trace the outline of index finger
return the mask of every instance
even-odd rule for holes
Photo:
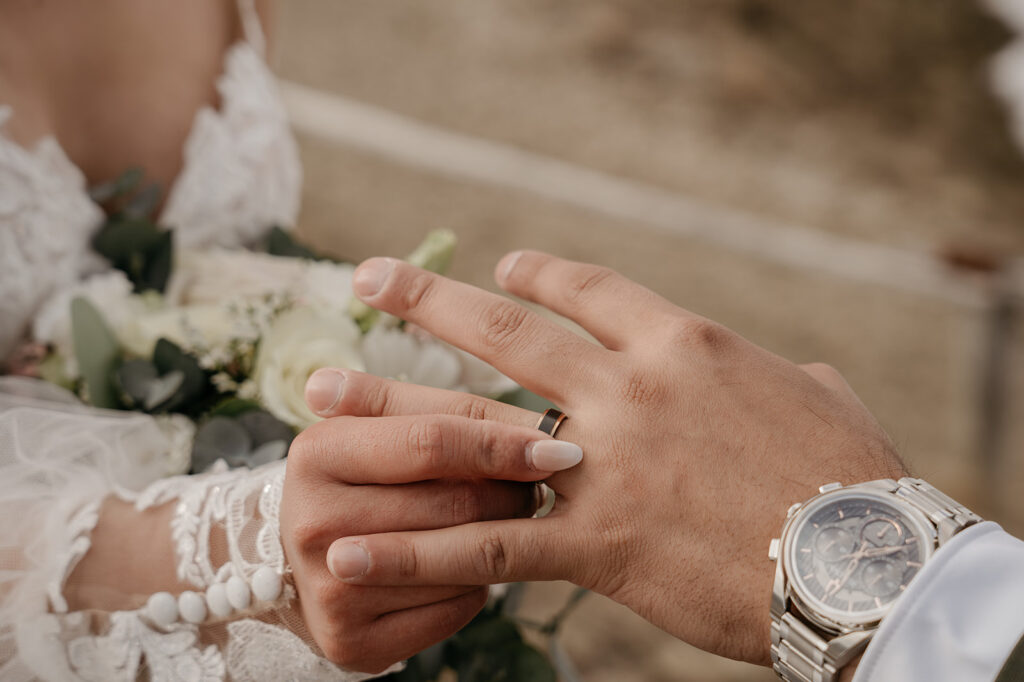
[[[583,451],[578,445],[562,440],[556,440],[536,429],[445,415],[363,418],[339,417],[319,422],[309,427],[297,438],[289,455],[289,473],[331,479],[353,484],[400,484],[444,478],[483,478],[527,482],[543,480],[555,472],[575,467],[583,459]]]
[[[360,265],[354,274],[353,285],[356,294],[367,304],[417,324],[438,337],[484,360],[532,391],[570,409],[576,405],[571,399],[572,388],[579,384],[593,388],[599,385],[600,371],[614,360],[614,354],[507,299],[466,284],[453,281],[391,258],[372,258]]]

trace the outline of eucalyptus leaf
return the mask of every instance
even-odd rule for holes
[[[159,371],[151,362],[140,359],[131,359],[121,364],[115,372],[115,379],[121,390],[132,404],[140,404],[144,403],[149,392],[151,383],[159,377]]]
[[[195,411],[198,402],[206,392],[209,386],[209,382],[206,374],[201,368],[196,358],[186,353],[179,346],[164,338],[160,338],[154,348],[153,362],[162,376],[177,370],[183,374],[183,379],[180,387],[173,397],[161,407],[166,411]]]
[[[245,399],[236,397],[230,397],[222,400],[213,407],[208,414],[213,416],[237,417],[248,412],[262,409],[258,401]]]
[[[288,450],[289,442],[282,440],[273,440],[258,446],[245,456],[245,463],[251,468],[253,468],[279,460],[286,456]]]
[[[145,218],[153,215],[162,195],[162,191],[161,186],[157,183],[153,183],[148,185],[139,191],[127,201],[122,210],[123,214],[127,217],[132,218]]]
[[[274,226],[268,234],[266,252],[271,255],[298,258],[310,260],[321,260],[325,258],[299,242],[287,231],[278,226]]]
[[[449,268],[452,260],[457,242],[457,237],[453,231],[445,229],[431,231],[421,243],[406,259],[408,263],[426,270],[440,274],[445,274]]]
[[[142,404],[146,411],[152,411],[166,404],[177,394],[184,384],[185,374],[180,370],[173,370],[167,374],[154,379],[149,383],[146,396]]]
[[[120,347],[116,338],[100,312],[86,298],[78,297],[71,301],[72,335],[74,350],[89,402],[97,407],[115,408],[120,407],[113,384],[113,375],[120,357]]]
[[[136,285],[139,292],[150,290],[160,292],[164,292],[172,270],[173,262],[173,237],[171,231],[164,231],[152,248],[146,255],[145,263],[141,264],[139,280]]]
[[[112,180],[91,187],[88,191],[89,196],[94,202],[102,204],[131,191],[141,182],[144,176],[144,171],[136,166],[128,169]]]
[[[249,454],[252,444],[251,439],[245,429],[234,420],[226,417],[214,417],[200,426],[194,440],[192,460],[192,469],[196,472],[204,471],[218,459],[225,459],[229,464],[236,466],[244,462],[244,458]]]
[[[247,412],[236,417],[236,421],[246,430],[252,440],[254,447],[259,447],[265,444],[276,441],[284,441],[286,450],[296,434],[292,427],[281,421],[265,410],[260,409]]]

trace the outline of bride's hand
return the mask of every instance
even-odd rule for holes
[[[530,429],[450,418],[426,420],[404,417],[369,419],[342,417],[321,422],[300,433],[290,450],[280,512],[282,543],[292,568],[306,627],[327,658],[351,670],[378,672],[450,635],[469,622],[485,603],[488,589],[478,581],[428,586],[373,587],[342,583],[329,573],[326,557],[331,542],[342,536],[400,530],[434,529],[471,522],[532,516],[538,505],[535,484],[478,478],[496,472],[478,467],[475,461],[449,460],[447,450],[450,439],[463,438],[481,443],[474,456],[504,461],[510,448],[525,448],[528,441],[551,440]],[[527,482],[549,475],[523,466],[502,469],[503,478]],[[331,557],[346,567],[345,557]]]
[[[525,252],[507,255],[495,270],[498,283],[506,290],[577,321],[600,342],[595,345],[508,300],[389,259],[371,259],[356,270],[355,289],[365,302],[412,322],[486,360],[529,389],[552,400],[569,415],[557,438],[583,446],[583,463],[547,480],[558,495],[554,512],[545,518],[485,522],[432,531],[371,534],[340,533],[331,551],[365,558],[347,580],[352,586],[478,584],[522,580],[567,579],[618,600],[685,641],[722,655],[764,664],[769,660],[769,601],[774,565],[766,559],[769,539],[779,533],[789,505],[810,498],[821,484],[836,480],[848,483],[901,475],[905,472],[886,435],[837,372],[824,365],[797,366],[751,343],[721,326],[680,308],[608,269],[561,260],[541,253]],[[449,414],[535,428],[537,414],[480,398],[380,380],[346,371],[347,380],[336,404],[313,405],[328,414],[373,415]],[[464,418],[450,437],[453,461],[474,473],[483,469],[496,478],[514,478],[521,460],[479,456],[487,433]],[[385,459],[368,459],[365,465],[409,466],[398,447]]]

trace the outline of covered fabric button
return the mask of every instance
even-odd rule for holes
[[[268,566],[263,566],[258,569],[252,577],[252,590],[257,599],[268,602],[276,600],[280,596],[282,589],[282,581],[276,572]]]
[[[231,606],[239,610],[243,610],[249,607],[251,600],[251,595],[249,587],[243,579],[237,576],[233,576],[226,582],[226,589],[227,599]]]
[[[192,591],[184,591],[179,595],[178,602],[178,609],[183,620],[195,624],[201,623],[206,618],[207,612],[207,607],[202,595]]]
[[[163,627],[167,627],[174,623],[178,617],[178,607],[177,600],[168,592],[157,592],[150,596],[146,605],[146,613],[153,622]]]
[[[216,583],[209,586],[206,592],[206,599],[210,612],[219,618],[227,618],[232,612],[232,606],[228,599],[225,585],[220,583]]]

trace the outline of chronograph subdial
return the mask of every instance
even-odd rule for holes
[[[813,545],[816,556],[827,562],[834,562],[846,558],[855,548],[857,541],[856,537],[849,531],[844,528],[835,525],[825,527],[819,530],[815,537]]]
[[[860,535],[860,540],[876,547],[895,546],[904,544],[904,534],[902,526],[894,520],[885,517],[877,516],[866,521],[861,530]]]
[[[862,591],[869,595],[876,597],[886,597],[896,592],[903,586],[907,565],[906,560],[892,560],[884,558],[867,561],[860,573],[860,586]]]

